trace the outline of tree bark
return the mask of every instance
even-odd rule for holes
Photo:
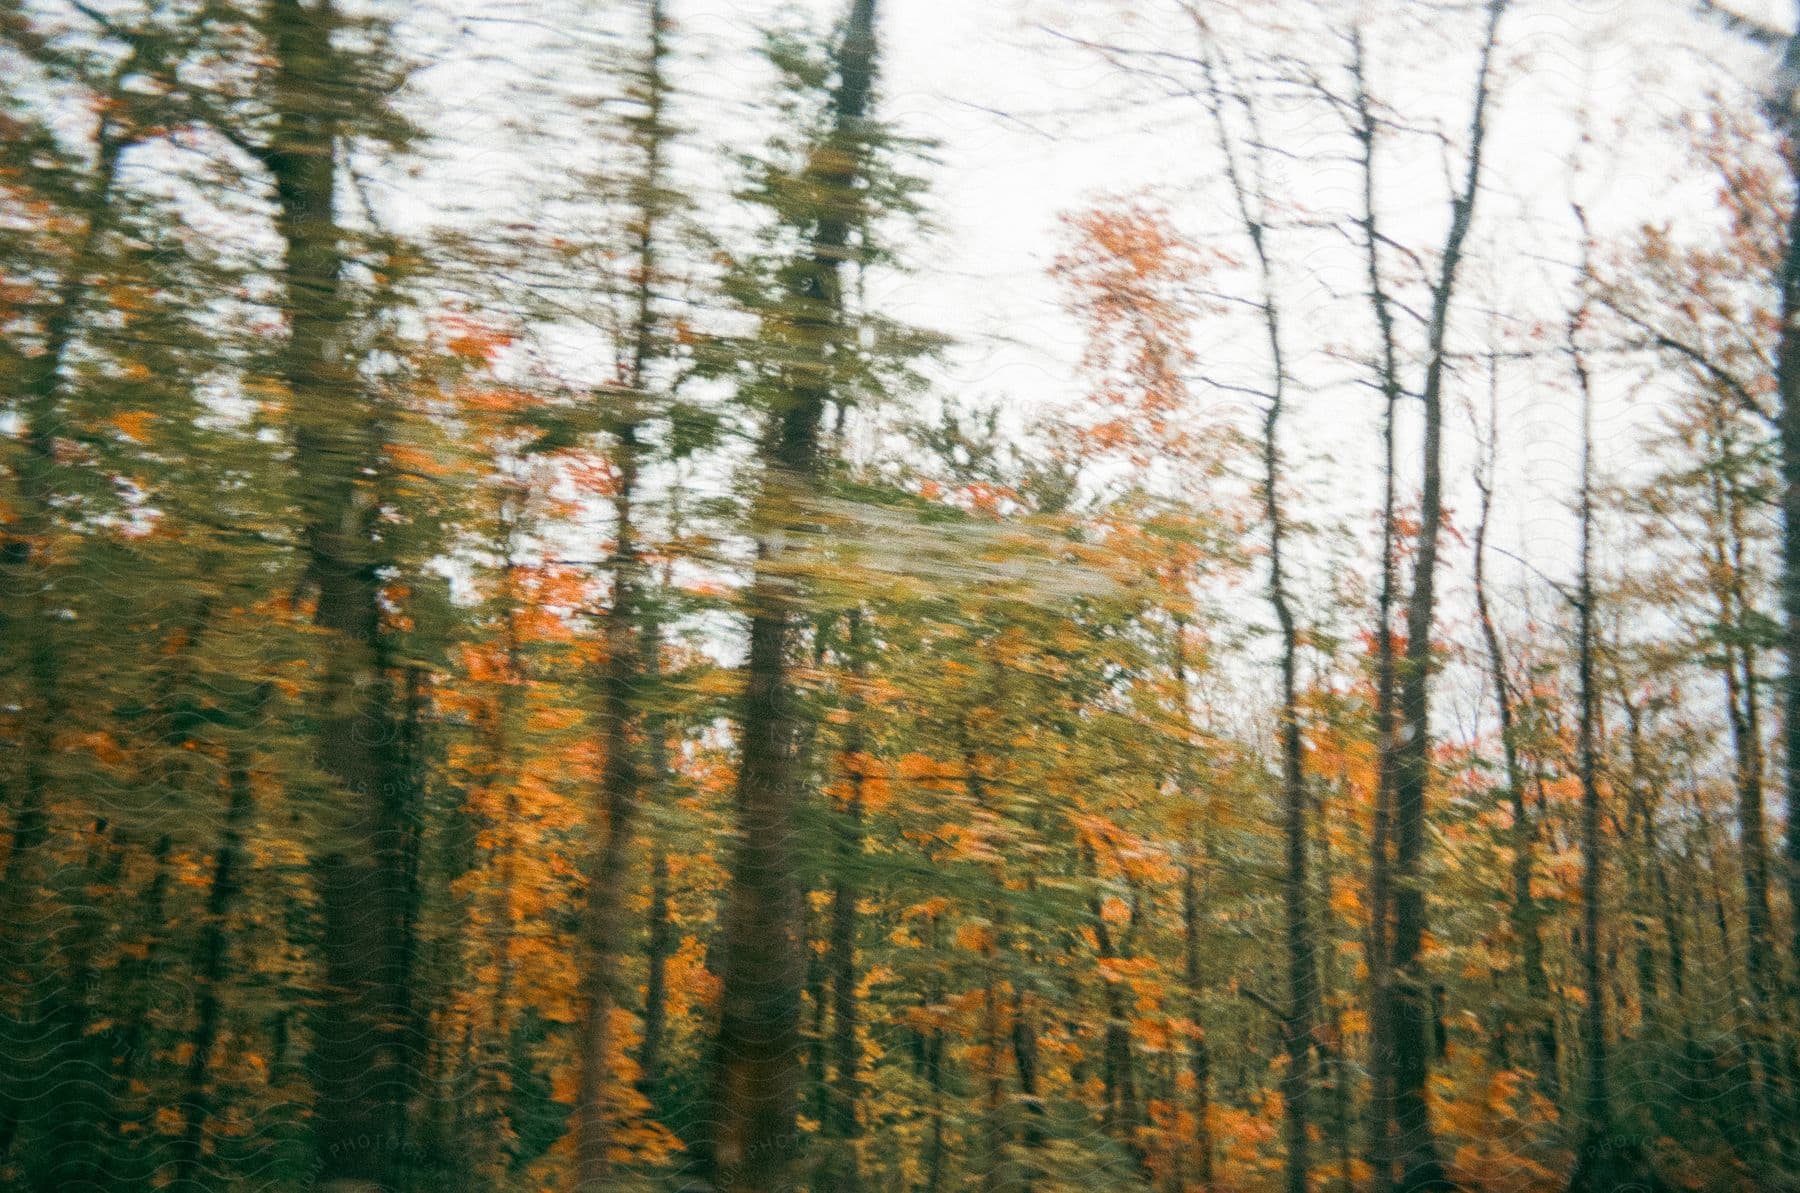
[[[1593,398],[1589,375],[1577,339],[1586,315],[1584,306],[1571,314],[1567,328],[1567,344],[1579,397],[1582,426],[1578,505],[1579,527],[1579,564],[1574,604],[1577,617],[1575,659],[1578,688],[1577,767],[1582,797],[1580,842],[1582,863],[1580,960],[1585,998],[1580,1015],[1580,1036],[1587,1066],[1582,1097],[1584,1133],[1569,1193],[1626,1193],[1633,1190],[1657,1193],[1663,1188],[1638,1145],[1616,1133],[1610,1086],[1610,1055],[1605,1032],[1607,975],[1601,939],[1603,863],[1601,796],[1599,781],[1599,712],[1594,639],[1595,593],[1592,574],[1593,502]]]
[[[1393,1100],[1400,1193],[1432,1193],[1453,1188],[1439,1157],[1426,1094],[1430,1067],[1430,985],[1422,957],[1427,915],[1423,868],[1430,779],[1430,694],[1438,544],[1443,522],[1441,444],[1449,319],[1465,243],[1480,193],[1492,63],[1506,0],[1490,0],[1469,125],[1469,145],[1464,176],[1451,202],[1451,217],[1432,289],[1425,348],[1424,378],[1418,394],[1423,417],[1419,524],[1414,540],[1414,571],[1405,617],[1406,641],[1398,676],[1398,740],[1392,744],[1394,779],[1393,923],[1391,1020]]]
[[[636,694],[645,664],[640,591],[644,581],[636,523],[643,460],[642,411],[659,333],[655,288],[660,272],[664,175],[666,19],[663,0],[647,0],[647,46],[642,65],[644,115],[637,141],[643,155],[636,190],[633,304],[629,361],[618,398],[627,406],[616,430],[613,550],[609,568],[611,602],[604,623],[605,664],[601,695],[603,753],[598,818],[603,824],[601,843],[591,869],[586,914],[587,971],[584,975],[577,1127],[577,1188],[584,1193],[597,1193],[607,1186],[612,1112],[608,1105],[612,1012],[624,999],[620,976],[626,951],[626,882],[645,780],[639,740],[641,726]]]
[[[222,834],[214,856],[199,962],[196,966],[197,1010],[183,1100],[184,1128],[173,1169],[172,1187],[178,1190],[201,1185],[205,1125],[211,1113],[207,1079],[223,1013],[221,994],[229,944],[227,919],[242,883],[239,873],[244,830],[249,818],[252,794],[247,762],[240,749],[233,747],[227,764],[228,805]]]
[[[1522,1023],[1514,1025],[1529,1037],[1538,1089],[1554,1104],[1558,1089],[1558,1043],[1544,962],[1540,911],[1531,889],[1538,832],[1526,800],[1526,776],[1519,749],[1520,732],[1503,650],[1487,594],[1486,562],[1498,444],[1492,438],[1485,447],[1486,457],[1476,478],[1480,500],[1479,515],[1473,544],[1474,594],[1498,717],[1506,796],[1511,816],[1511,886],[1507,917],[1519,951],[1520,968],[1524,976],[1527,1011]],[[1498,436],[1497,364],[1490,385],[1489,436]]]
[[[819,1171],[819,1187],[850,1193],[859,1193],[863,1179],[856,1149],[860,1128],[861,1082],[861,1048],[858,1031],[856,944],[860,890],[857,871],[862,864],[865,754],[864,713],[860,687],[867,673],[862,610],[853,608],[845,618],[851,689],[845,705],[849,716],[843,754],[849,791],[844,806],[834,819],[836,841],[828,936],[828,964],[831,987],[832,1031],[829,1048],[831,1073],[825,1114],[821,1122],[824,1150]]]
[[[402,819],[411,770],[398,747],[401,727],[394,686],[384,659],[376,511],[366,474],[375,452],[373,413],[355,403],[362,387],[344,343],[343,234],[337,221],[338,150],[347,102],[335,82],[340,64],[332,41],[340,20],[331,1],[272,0],[264,18],[272,53],[273,132],[264,156],[275,185],[287,335],[277,366],[290,401],[309,576],[316,594],[315,622],[325,633],[316,748],[320,765],[341,791],[340,817],[314,861],[322,908],[325,985],[314,1022],[317,1101],[315,1135],[318,1176],[322,1189],[393,1188],[404,1117],[403,1028],[410,1019],[404,977],[404,876],[409,834]]]
[[[714,1045],[710,1146],[701,1163],[712,1184],[722,1191],[756,1193],[785,1186],[798,1141],[795,1133],[800,987],[803,975],[794,846],[799,718],[788,658],[790,638],[804,608],[795,589],[789,540],[821,469],[820,440],[829,388],[815,376],[795,383],[768,421],[760,451],[765,471],[752,515],[760,537],[750,593],[750,647],[739,723],[741,755],[736,788],[739,834],[723,916],[725,951],[720,1023]],[[836,59],[838,85],[831,99],[834,146],[821,146],[810,168],[821,188],[854,186],[862,162],[852,137],[866,114],[874,77],[876,0],[854,0]],[[811,258],[795,277],[798,322],[824,333],[843,311],[841,272],[852,230],[848,211],[822,213],[811,235]]]
[[[1269,542],[1268,600],[1277,620],[1280,647],[1280,701],[1277,730],[1284,850],[1282,886],[1286,997],[1281,1026],[1287,1064],[1280,1083],[1283,1101],[1284,1177],[1286,1193],[1307,1193],[1310,1170],[1310,1128],[1314,1035],[1319,1018],[1317,950],[1311,908],[1310,845],[1298,684],[1300,636],[1285,569],[1288,527],[1281,497],[1282,456],[1280,439],[1286,394],[1286,365],[1274,266],[1269,247],[1261,164],[1261,136],[1254,108],[1246,95],[1237,97],[1250,123],[1249,163],[1241,166],[1238,148],[1229,131],[1217,77],[1218,66],[1209,58],[1205,62],[1210,104],[1224,168],[1239,222],[1252,247],[1259,288],[1255,301],[1268,354],[1268,387],[1262,427],[1260,500]]]
[[[10,837],[0,869],[0,920],[12,925],[26,922],[42,874],[40,850],[49,838],[52,767],[66,706],[60,633],[52,607],[53,582],[43,569],[45,549],[55,529],[55,500],[65,485],[55,448],[67,398],[65,370],[80,336],[81,316],[105,240],[119,216],[118,177],[128,139],[111,115],[125,78],[137,68],[141,44],[134,44],[111,75],[100,101],[93,172],[79,197],[86,215],[45,316],[42,351],[21,361],[22,450],[15,459],[17,506],[0,530],[0,618],[25,677],[18,782],[0,787],[0,804],[11,816]],[[8,1159],[23,1116],[43,1101],[36,1084],[44,1061],[35,1055],[43,1038],[40,1008],[65,996],[59,986],[36,990],[39,979],[60,980],[42,967],[44,944],[34,932],[8,932],[0,946],[0,963],[11,1005],[0,1008],[0,1048],[17,1069],[0,1081],[0,1165]]]

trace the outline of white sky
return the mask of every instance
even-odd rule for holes
[[[870,297],[898,316],[954,333],[959,343],[937,380],[949,399],[1000,399],[1022,424],[1076,393],[1080,339],[1045,271],[1063,243],[1058,216],[1101,195],[1153,188],[1189,231],[1202,238],[1230,231],[1207,124],[1197,101],[1146,104],[1144,89],[1044,27],[1184,51],[1183,27],[1158,24],[1165,0],[883,0],[882,113],[905,130],[940,142],[931,201],[940,231],[914,255],[919,272]],[[1557,322],[1575,237],[1567,216],[1572,152],[1584,124],[1593,134],[1577,189],[1602,235],[1617,235],[1644,221],[1705,211],[1712,183],[1680,185],[1688,163],[1662,121],[1698,105],[1704,87],[1737,74],[1752,81],[1766,65],[1728,36],[1689,17],[1683,0],[1517,0],[1503,28],[1501,67],[1484,197],[1456,320],[1467,344],[1481,335],[1487,306]],[[427,170],[410,199],[420,210],[469,202],[505,219],[521,171],[522,143],[495,122],[518,104],[505,89],[586,39],[588,25],[547,5],[485,7],[426,85],[442,107],[431,123],[457,147],[445,165]],[[1356,256],[1304,235],[1276,245],[1299,319],[1290,319],[1290,354],[1321,386],[1298,397],[1290,456],[1309,461],[1302,488],[1322,513],[1344,516],[1375,508],[1377,400],[1367,390],[1323,383],[1345,369],[1324,363],[1329,347],[1366,339]],[[1497,536],[1554,576],[1569,574],[1569,516],[1562,502],[1576,456],[1577,416],[1564,380],[1522,368],[1509,372],[1503,397],[1503,456],[1512,475],[1503,482]],[[1445,128],[1461,145],[1477,30],[1473,15],[1438,18],[1413,0],[1369,0],[1376,85],[1407,121]],[[747,128],[735,112],[767,91],[752,53],[757,30],[798,7],[835,21],[844,0],[671,0],[684,86],[702,96],[687,113],[707,133]],[[1392,234],[1424,250],[1437,244],[1446,215],[1445,176],[1436,149],[1396,146],[1384,205]],[[1610,382],[1597,426],[1619,465],[1630,464],[1636,429],[1654,414],[1653,403],[1625,401],[1622,378]],[[1354,176],[1315,162],[1290,162],[1281,171],[1294,196],[1321,210],[1349,203]],[[1196,340],[1208,368],[1254,371],[1258,359],[1241,324],[1226,318],[1200,327]],[[1273,139],[1311,151],[1307,113],[1271,116]],[[1451,477],[1468,466],[1467,420],[1452,415]],[[1453,384],[1452,401],[1485,400],[1485,381],[1471,375]],[[1447,497],[1454,514],[1473,515],[1473,491],[1458,479]],[[1260,0],[1258,20],[1308,8],[1301,0]],[[1782,0],[1739,0],[1741,10],[1777,20]],[[1333,61],[1332,50],[1295,34],[1294,52]],[[579,87],[579,73],[553,67],[559,86]],[[1452,588],[1468,563],[1451,550]]]

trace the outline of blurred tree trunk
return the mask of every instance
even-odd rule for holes
[[[760,448],[763,476],[752,517],[760,538],[750,593],[750,642],[740,723],[741,756],[737,784],[738,838],[722,920],[725,949],[721,1018],[715,1043],[710,1148],[702,1163],[718,1190],[757,1193],[785,1185],[796,1146],[795,1126],[800,988],[803,979],[794,835],[799,786],[797,750],[800,723],[787,651],[802,609],[793,574],[790,541],[821,471],[820,439],[829,390],[816,368],[813,380],[796,384],[771,413]],[[822,190],[845,195],[857,182],[860,156],[847,148],[869,105],[875,60],[874,0],[854,0],[836,59],[838,82],[831,101],[834,146],[819,146],[809,170]],[[848,253],[850,214],[840,205],[817,218],[811,237],[811,260],[795,271],[796,324],[834,322],[844,306],[840,271]],[[823,346],[822,335],[803,340]]]
[[[263,18],[272,56],[273,132],[263,157],[274,180],[287,337],[277,367],[288,394],[309,578],[316,596],[315,623],[325,631],[315,753],[341,793],[314,864],[321,896],[325,985],[314,1020],[317,1103],[315,1141],[321,1189],[345,1191],[395,1188],[404,1128],[404,1026],[409,1020],[403,928],[411,766],[404,756],[402,712],[386,659],[379,592],[383,560],[369,473],[377,448],[376,420],[346,342],[350,309],[344,294],[345,235],[338,221],[339,155],[348,108],[335,36],[341,21],[332,1],[272,0]]]

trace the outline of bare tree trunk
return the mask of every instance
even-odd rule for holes
[[[1558,1043],[1544,963],[1539,909],[1531,891],[1538,831],[1526,801],[1526,774],[1520,758],[1518,725],[1501,642],[1487,595],[1486,560],[1498,450],[1497,364],[1492,361],[1486,454],[1476,477],[1481,506],[1474,540],[1473,583],[1477,612],[1482,631],[1499,724],[1507,798],[1512,821],[1511,840],[1513,850],[1508,918],[1518,947],[1527,1000],[1526,1023],[1519,1025],[1529,1038],[1539,1089],[1554,1103],[1558,1088]]]
[[[652,846],[646,940],[646,976],[641,1044],[638,1057],[641,1074],[640,1090],[656,1110],[663,1089],[668,1011],[668,960],[675,950],[675,926],[671,919],[669,858],[666,846],[657,840]],[[670,729],[666,714],[653,709],[645,713],[645,769],[648,779],[666,793],[668,776],[667,739]],[[646,615],[642,637],[644,662],[642,670],[647,682],[654,682],[662,676],[662,631],[656,616]]]
[[[1782,650],[1786,662],[1779,687],[1783,714],[1781,757],[1783,784],[1791,807],[1800,788],[1800,203],[1791,204],[1775,282],[1779,297],[1779,326],[1774,365],[1775,397],[1774,423],[1781,529],[1779,592]],[[1796,188],[1800,188],[1800,113],[1795,104],[1800,77],[1800,24],[1791,33],[1753,20],[1711,0],[1694,0],[1694,7],[1778,58],[1761,104],[1765,118],[1782,142],[1785,171]],[[1800,909],[1800,816],[1787,816],[1784,865],[1790,907]],[[1792,969],[1787,991],[1795,1011],[1800,1013],[1800,913],[1792,916],[1789,961]]]
[[[1251,127],[1246,164],[1241,165],[1239,148],[1230,133],[1217,75],[1225,66],[1209,58],[1204,63],[1217,139],[1239,222],[1252,247],[1260,289],[1256,301],[1268,354],[1268,387],[1262,427],[1260,497],[1269,540],[1268,598],[1279,628],[1281,695],[1277,733],[1283,816],[1284,866],[1282,884],[1286,989],[1281,1028],[1287,1065],[1281,1080],[1284,1119],[1285,1187],[1288,1193],[1306,1193],[1310,1171],[1310,1129],[1314,1034],[1319,1017],[1316,947],[1311,911],[1308,817],[1298,686],[1300,637],[1285,569],[1288,528],[1281,498],[1282,460],[1280,440],[1287,376],[1274,265],[1268,244],[1267,197],[1261,162],[1261,134],[1252,100],[1240,90],[1234,97]]]
[[[1781,319],[1776,361],[1778,470],[1780,482],[1781,546],[1780,596],[1785,664],[1781,684],[1783,716],[1783,779],[1791,809],[1800,790],[1800,201],[1790,212],[1779,281]],[[1795,80],[1800,74],[1800,35],[1799,31],[1785,45],[1779,78],[1783,92],[1772,107],[1778,131],[1783,137],[1789,177],[1800,187],[1800,122],[1793,105]],[[1785,844],[1786,878],[1790,907],[1794,909],[1789,959],[1794,971],[1790,987],[1793,1001],[1800,1009],[1800,816],[1787,816]]]
[[[1581,790],[1582,922],[1580,952],[1585,1000],[1581,1009],[1580,1034],[1587,1067],[1582,1102],[1585,1133],[1569,1188],[1572,1193],[1625,1193],[1663,1188],[1638,1145],[1616,1134],[1610,1087],[1610,1056],[1605,1031],[1607,977],[1600,938],[1603,873],[1601,803],[1598,774],[1599,716],[1594,637],[1595,594],[1592,577],[1593,495],[1593,401],[1590,382],[1577,337],[1587,312],[1582,306],[1569,316],[1567,342],[1581,406],[1582,438],[1578,499],[1579,529],[1579,566],[1574,604],[1577,617],[1576,664],[1579,698],[1577,767]]]
[[[1195,1024],[1189,1043],[1188,1062],[1194,1087],[1192,1109],[1195,1122],[1194,1146],[1198,1154],[1196,1175],[1203,1193],[1210,1193],[1214,1186],[1214,1143],[1211,1132],[1211,1057],[1201,1020],[1202,999],[1204,989],[1199,932],[1201,898],[1195,864],[1191,858],[1183,866],[1183,915],[1184,983],[1189,1016]]]
[[[1212,1193],[1215,1179],[1214,1162],[1215,1145],[1211,1132],[1211,1057],[1204,1026],[1205,975],[1203,971],[1200,926],[1204,912],[1204,895],[1199,874],[1200,865],[1210,860],[1210,849],[1199,847],[1190,835],[1181,843],[1183,980],[1184,1008],[1191,1025],[1187,1061],[1193,1085],[1191,1109],[1195,1122],[1192,1146],[1197,1153],[1196,1174],[1202,1193]],[[1191,717],[1192,697],[1186,623],[1175,618],[1173,650],[1184,726]],[[1198,781],[1192,751],[1184,744],[1181,768],[1182,790],[1191,798]]]
[[[1393,613],[1398,591],[1396,556],[1398,541],[1396,454],[1396,424],[1402,392],[1394,318],[1383,270],[1375,188],[1379,131],[1365,74],[1365,51],[1360,27],[1351,33],[1351,69],[1354,82],[1355,136],[1359,146],[1362,211],[1360,221],[1369,297],[1381,344],[1377,372],[1383,395],[1383,489],[1380,578],[1376,595],[1374,732],[1377,746],[1377,773],[1370,842],[1368,932],[1365,953],[1369,974],[1368,993],[1370,1091],[1367,1156],[1378,1190],[1393,1182],[1394,1065],[1392,932],[1393,832],[1397,666],[1394,647]]]
[[[0,788],[0,806],[11,816],[10,837],[0,869],[0,920],[13,926],[26,921],[42,875],[40,850],[50,836],[51,768],[66,705],[61,643],[51,598],[56,586],[41,569],[55,525],[55,501],[64,486],[56,446],[66,398],[65,370],[80,337],[82,315],[106,239],[119,217],[118,177],[129,138],[113,117],[125,80],[140,68],[141,43],[134,43],[110,77],[107,93],[99,97],[94,169],[80,198],[85,218],[44,317],[42,352],[22,359],[19,409],[23,447],[15,462],[17,504],[0,528],[0,626],[24,667],[25,687],[18,781]],[[35,932],[7,932],[0,942],[0,964],[10,1005],[0,1007],[0,1047],[15,1070],[0,1080],[0,1164],[9,1157],[23,1114],[44,1104],[43,1091],[36,1084],[47,1059],[37,1055],[44,1037],[40,1009],[63,998],[60,988],[37,989],[39,980],[59,981],[41,954],[46,947]]]
[[[1320,910],[1322,936],[1319,942],[1321,1024],[1327,1041],[1319,1048],[1321,1093],[1328,1094],[1331,1111],[1331,1135],[1338,1188],[1347,1191],[1354,1188],[1353,1154],[1352,1077],[1345,1042],[1338,988],[1337,963],[1329,910],[1336,887],[1337,869],[1331,846],[1331,811],[1327,784],[1316,784],[1313,798],[1315,846],[1320,862],[1316,905]]]
[[[582,978],[583,1006],[579,1047],[580,1075],[577,1109],[577,1188],[583,1193],[599,1193],[609,1182],[611,1016],[622,1000],[619,972],[626,949],[627,896],[626,879],[636,831],[640,779],[634,698],[639,660],[637,600],[640,570],[633,517],[639,474],[635,428],[623,430],[616,464],[620,477],[613,504],[615,545],[610,569],[612,590],[604,631],[606,661],[602,689],[603,754],[599,804],[601,843],[590,869],[585,920],[588,966]]]
[[[1414,569],[1405,618],[1406,643],[1398,671],[1398,738],[1383,745],[1393,758],[1393,930],[1387,1027],[1392,1056],[1393,1112],[1401,1193],[1425,1193],[1452,1188],[1439,1158],[1426,1095],[1430,1065],[1430,985],[1421,957],[1427,917],[1423,867],[1430,776],[1430,691],[1438,541],[1443,521],[1441,453],[1443,386],[1447,362],[1447,335],[1454,291],[1480,191],[1494,51],[1506,0],[1489,0],[1471,113],[1465,174],[1451,200],[1451,217],[1432,289],[1426,332],[1423,382],[1418,391],[1423,419],[1419,524],[1414,541]],[[1363,85],[1360,39],[1355,44],[1358,116],[1366,170],[1371,169],[1377,129]],[[1392,347],[1386,291],[1380,280],[1379,241],[1369,237],[1371,284],[1386,347]],[[1402,391],[1396,377],[1382,385],[1390,399]],[[1366,227],[1374,221],[1372,196],[1365,193]]]

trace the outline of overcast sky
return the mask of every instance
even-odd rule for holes
[[[1135,82],[1059,33],[1180,51],[1192,46],[1161,0],[885,0],[881,8],[883,113],[906,131],[937,141],[939,162],[929,173],[938,232],[911,254],[919,270],[871,297],[894,315],[953,333],[959,342],[936,381],[948,400],[1000,400],[1021,422],[1076,393],[1080,339],[1045,271],[1065,243],[1058,217],[1103,195],[1151,190],[1196,237],[1233,236],[1202,107],[1190,98],[1150,102],[1159,86]],[[1644,220],[1685,217],[1710,205],[1711,181],[1695,178],[1667,121],[1700,105],[1706,87],[1756,79],[1768,63],[1689,14],[1683,0],[1518,0],[1504,27],[1487,181],[1457,323],[1465,337],[1482,335],[1490,306],[1506,316],[1558,319],[1576,244],[1568,203],[1579,196],[1605,237],[1619,237]],[[504,217],[519,176],[519,143],[497,121],[520,104],[509,89],[568,51],[593,37],[572,3],[560,17],[544,6],[490,8],[432,26],[443,61],[426,74],[425,89],[452,152],[423,175],[407,205],[420,210],[469,204]],[[1323,387],[1326,353],[1355,335],[1356,273],[1357,259],[1302,237],[1289,242],[1283,276],[1302,319],[1290,322],[1294,358],[1321,383],[1298,401],[1290,454],[1313,471],[1304,488],[1345,516],[1374,508],[1377,401],[1363,389]],[[1513,476],[1503,492],[1498,534],[1553,573],[1567,573],[1568,518],[1561,502],[1575,458],[1577,422],[1565,378],[1521,368],[1503,383],[1504,455]],[[1459,14],[1409,0],[1370,0],[1376,84],[1404,119],[1462,138],[1479,30],[1472,5]],[[835,21],[843,0],[672,0],[690,119],[718,138],[767,87],[752,51],[760,29],[801,8]],[[1396,146],[1384,203],[1393,234],[1423,249],[1435,245],[1448,211],[1444,151],[1429,140]],[[1610,377],[1598,426],[1622,467],[1655,404]],[[1294,161],[1281,171],[1298,202],[1325,210],[1345,203],[1354,177],[1327,164]],[[1241,324],[1220,318],[1198,328],[1195,341],[1208,368],[1256,367]],[[1270,138],[1304,151],[1315,112],[1274,112]],[[1452,417],[1452,475],[1468,461],[1467,421]],[[1298,34],[1286,50],[1335,61],[1336,48]],[[1257,0],[1258,20],[1306,10],[1306,4]],[[1741,10],[1778,20],[1780,1],[1741,0]],[[1452,381],[1457,403],[1486,382],[1466,376]],[[1463,482],[1449,493],[1453,516],[1473,498]]]

